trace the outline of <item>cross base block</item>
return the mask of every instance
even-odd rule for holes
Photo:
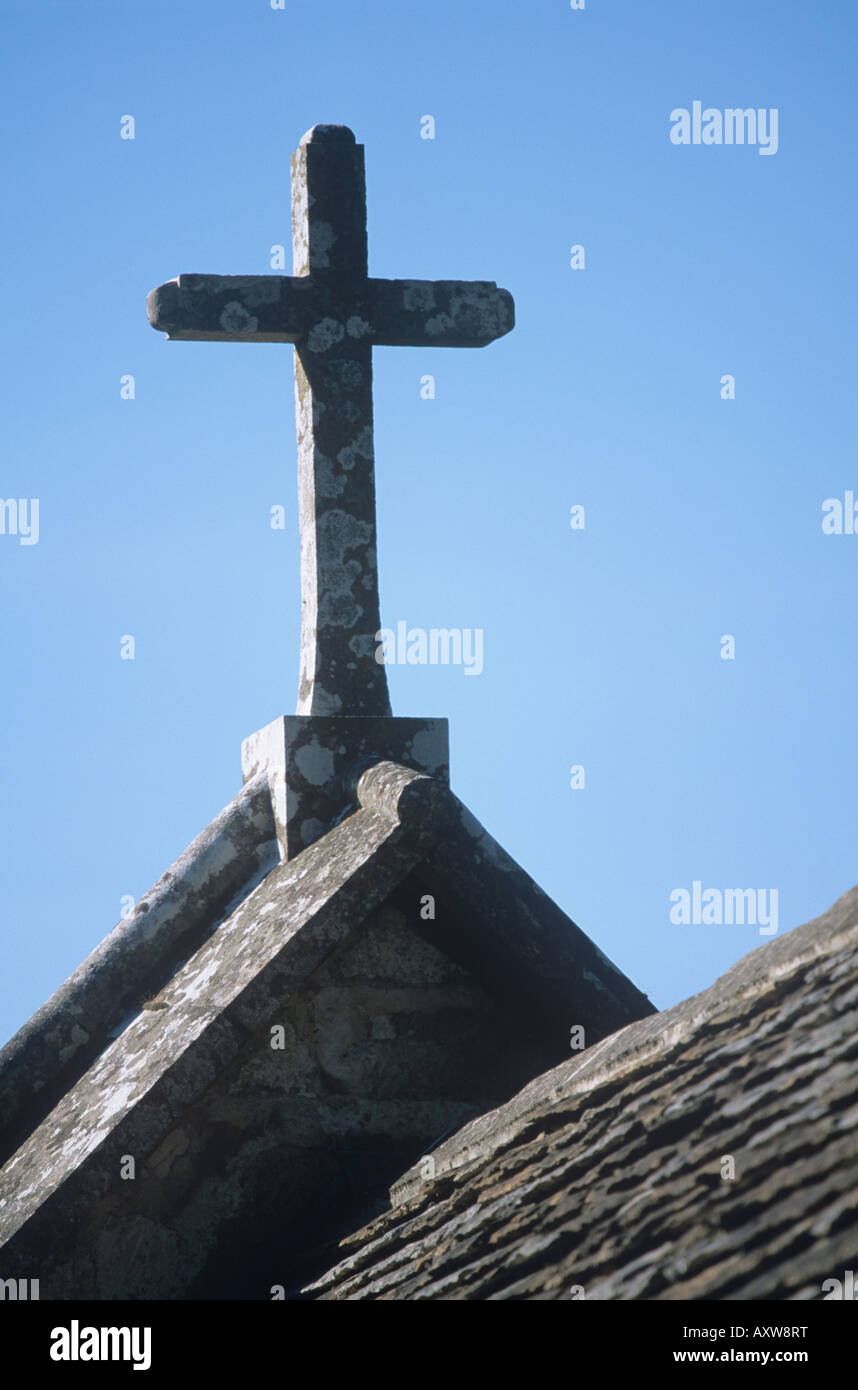
[[[242,743],[242,769],[244,783],[265,770],[268,775],[282,859],[290,860],[343,819],[359,809],[356,790],[361,773],[374,764],[385,759],[433,776],[445,786],[449,785],[449,748],[448,721],[443,718],[430,718],[296,715],[279,717]]]

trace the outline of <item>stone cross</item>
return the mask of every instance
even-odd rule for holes
[[[377,572],[372,393],[372,345],[480,347],[510,331],[515,322],[512,296],[493,282],[386,280],[368,277],[364,151],[347,127],[321,124],[307,133],[292,158],[293,276],[182,275],[151,292],[147,305],[150,324],[174,340],[294,343],[301,545],[302,625],[298,715],[390,716],[391,712],[385,669],[376,658],[380,613]]]

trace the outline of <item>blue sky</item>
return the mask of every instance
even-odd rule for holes
[[[292,349],[282,345],[167,343],[146,323],[146,292],[180,272],[264,273],[272,245],[289,242],[289,154],[313,123],[346,122],[366,146],[371,274],[386,276],[494,279],[516,296],[516,331],[483,351],[378,349],[374,357],[382,617],[386,625],[483,629],[485,671],[469,680],[461,667],[395,666],[388,674],[396,714],[449,716],[454,790],[579,925],[662,1007],[703,988],[763,939],[754,925],[671,923],[670,892],[691,887],[778,889],[779,934],[820,913],[856,881],[855,601],[858,536],[822,533],[822,502],[855,490],[854,61],[858,12],[853,4],[591,0],[578,12],[564,0],[438,0],[430,6],[338,0],[161,0],[2,0],[3,337],[1,498],[39,498],[39,542],[0,534],[3,682],[0,1038],[9,1037],[116,923],[124,894],[139,898],[240,786],[240,740],[296,704],[299,604]],[[670,112],[693,104],[779,111],[779,149],[671,144]],[[270,507],[286,507],[286,529],[270,529]],[[122,635],[135,636],[135,661],[119,658]],[[584,245],[586,268],[570,269],[570,246]],[[135,376],[135,399],[120,399],[120,377]],[[586,529],[571,530],[571,506],[585,507]],[[435,400],[420,398],[423,375],[436,377]],[[436,118],[435,140],[419,138],[425,114]],[[721,399],[723,375],[735,376],[735,400]],[[571,766],[584,766],[586,787],[570,788]],[[131,114],[136,138],[120,139],[120,118]]]

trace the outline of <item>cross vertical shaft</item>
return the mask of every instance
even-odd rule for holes
[[[371,327],[358,310],[368,275],[364,152],[346,128],[320,126],[310,132],[292,158],[294,276],[313,278],[315,322],[296,347],[295,386],[298,447],[302,598],[301,657],[297,714],[391,715],[385,667],[373,659],[380,622],[375,507]],[[356,310],[343,320],[342,306],[348,304]]]
[[[489,281],[385,280],[368,276],[364,150],[347,127],[319,124],[305,135],[292,161],[293,276],[185,274],[158,287],[147,298],[150,324],[173,340],[294,344],[295,351],[302,597],[301,652],[297,720],[350,718],[350,733],[339,740],[356,738],[355,721],[388,720],[391,712],[384,665],[375,659],[380,621],[375,505],[371,347],[388,346],[483,348],[514,326],[514,306],[511,294]]]

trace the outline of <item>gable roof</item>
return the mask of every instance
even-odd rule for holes
[[[751,952],[707,990],[658,1015],[642,1019],[533,1080],[513,1100],[467,1124],[404,1175],[391,1190],[391,1209],[340,1244],[342,1258],[303,1295],[323,1299],[548,1300],[583,1295],[588,1299],[820,1299],[823,1282],[854,1266],[858,1232],[858,888],[851,889],[825,915]]]
[[[0,1173],[0,1234],[7,1266],[19,1249],[52,1248],[69,1212],[90,1209],[115,1184],[124,1154],[150,1154],[241,1052],[253,1045],[275,1011],[419,868],[453,906],[442,926],[451,949],[503,987],[522,989],[530,1030],[541,1035],[548,1060],[563,1054],[571,1016],[598,1036],[653,1007],[498,846],[440,782],[388,761],[365,771],[358,785],[358,810],[290,861],[272,863],[273,833],[266,779],[251,783],[163,879],[126,925],[122,923],[0,1056],[0,1088],[6,1093],[6,1122],[25,1138]],[[139,998],[141,978],[165,981],[154,1005]],[[60,1083],[47,1081],[54,1061],[62,1067]],[[410,888],[410,913],[417,926],[417,894]],[[41,1100],[27,1094],[40,1081]]]

